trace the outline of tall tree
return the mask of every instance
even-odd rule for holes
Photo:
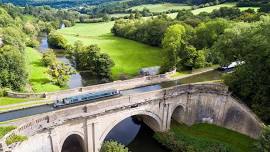
[[[177,51],[178,49],[182,49],[185,44],[184,38],[186,33],[185,28],[183,25],[179,24],[174,24],[176,25],[171,25],[166,31],[164,35],[164,37],[162,41],[162,45],[164,49],[164,55],[163,64],[161,70],[162,72],[166,72],[172,70],[176,68],[176,65],[178,61],[177,55]]]
[[[27,73],[25,65],[25,60],[22,53],[16,48],[12,46],[6,45],[1,48],[0,49],[0,87],[7,87],[16,90],[18,90],[22,89],[27,82]]]

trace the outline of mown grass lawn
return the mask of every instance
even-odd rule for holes
[[[252,152],[252,147],[255,141],[255,140],[249,137],[238,133],[224,128],[213,125],[207,124],[196,124],[190,127],[186,126],[187,125],[180,124],[174,121],[172,124],[171,129],[170,131],[174,132],[177,137],[184,136],[195,138],[201,140],[205,140],[205,141],[209,140],[216,141],[220,142],[229,146],[236,152]]]
[[[112,28],[115,22],[106,22],[104,23],[80,24],[76,24],[75,26],[68,28],[58,30],[58,32],[64,35],[67,40],[71,43],[73,43],[78,40],[82,41],[85,45],[96,44],[100,47],[102,52],[109,54],[114,61],[115,65],[112,70],[113,76],[114,79],[118,79],[120,75],[134,76],[138,74],[140,68],[145,67],[160,65],[161,63],[161,48],[154,47],[130,40],[114,36],[111,32],[111,28]]]
[[[29,82],[34,92],[47,92],[56,91],[61,89],[59,86],[55,85],[50,82],[49,76],[47,73],[47,67],[43,66],[42,62],[41,61],[42,55],[36,50],[32,48],[27,48],[25,52],[26,54],[27,69],[29,73]]]
[[[192,6],[185,4],[169,3],[163,3],[159,4],[151,4],[141,5],[129,8],[129,9],[142,11],[145,8],[149,9],[152,12],[162,12],[170,10],[176,10],[187,9],[191,9],[192,7]]]

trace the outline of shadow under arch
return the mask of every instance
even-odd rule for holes
[[[185,123],[185,111],[184,106],[180,104],[180,105],[175,106],[175,108],[173,108],[171,113],[169,117],[170,119],[169,125],[170,123],[171,125],[172,119],[178,122],[179,123]]]
[[[83,139],[80,135],[76,134],[72,134],[68,136],[65,140],[61,148],[61,152],[87,152],[85,146],[84,140]]]
[[[99,140],[100,145],[98,147],[100,148],[105,139],[112,129],[118,124],[124,120],[130,117],[131,117],[135,116],[140,118],[144,123],[154,131],[162,131],[162,123],[160,117],[152,112],[148,111],[138,111],[130,113],[129,113],[120,117],[111,124],[109,125],[108,126],[102,134]]]

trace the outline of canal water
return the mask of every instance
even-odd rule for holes
[[[134,117],[129,117],[122,121],[118,124],[110,131],[105,140],[115,140],[127,146],[131,152],[168,152],[169,150],[164,147],[160,144],[153,138],[154,132],[147,126],[142,122],[138,120]],[[160,89],[169,87],[181,84],[212,80],[218,80],[222,75],[222,73],[218,71],[209,72],[176,81],[166,82],[159,84],[148,86],[127,90],[120,92],[124,95],[129,95],[135,93],[143,92],[147,92]],[[48,112],[56,110],[50,105],[43,105],[41,106],[32,108],[24,109],[23,110],[0,114],[0,122],[10,120],[41,113]],[[78,87],[91,85],[100,83],[96,78],[90,77],[88,73],[77,73],[72,75],[70,80],[68,83],[68,88],[74,88]],[[40,36],[40,43],[39,52],[44,53],[49,47],[47,40],[47,35]],[[65,57],[63,50],[55,50],[58,60],[72,66],[70,60]],[[92,100],[88,102],[93,102]]]

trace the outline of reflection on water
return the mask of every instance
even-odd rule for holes
[[[137,120],[136,118],[130,117],[129,117],[117,124],[109,133],[105,139],[105,141],[112,140],[118,141],[119,142],[127,146],[131,152],[167,152],[168,150],[162,146],[153,138],[154,132],[147,126],[142,122]]]

